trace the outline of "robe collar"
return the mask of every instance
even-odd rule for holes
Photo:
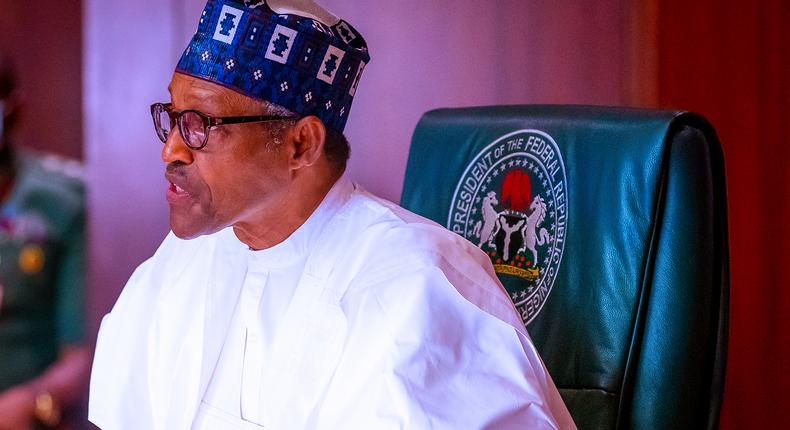
[[[319,205],[303,224],[286,239],[278,244],[262,250],[252,250],[248,248],[246,253],[250,271],[267,270],[283,268],[291,265],[296,261],[303,261],[312,250],[318,238],[328,223],[349,198],[355,186],[344,174],[332,187]]]

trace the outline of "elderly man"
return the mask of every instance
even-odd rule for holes
[[[181,58],[169,87],[172,102],[154,104],[151,109],[165,164],[172,231],[152,258],[138,268],[100,330],[91,384],[90,419],[104,429],[389,429],[574,428],[570,417],[487,258],[474,245],[432,223],[363,191],[343,175],[350,148],[342,133],[361,74],[369,58],[365,42],[353,27],[308,0],[252,1],[210,0],[201,17],[198,31]]]

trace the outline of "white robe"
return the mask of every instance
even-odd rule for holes
[[[306,261],[290,302],[280,318],[261,375],[261,422],[268,429],[571,429],[575,427],[553,383],[534,348],[509,297],[497,279],[489,260],[477,247],[433,223],[362,191],[344,178],[335,185],[323,203],[300,229],[312,229],[305,249]],[[136,269],[111,312],[102,320],[91,378],[89,420],[105,430],[135,429],[168,430],[190,429],[222,349],[247,271],[247,250],[230,229],[184,242],[170,233],[153,257]]]

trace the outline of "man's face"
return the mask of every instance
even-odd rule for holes
[[[213,233],[231,225],[247,223],[275,222],[278,217],[277,209],[286,202],[291,178],[286,152],[281,147],[269,148],[269,135],[261,124],[234,124],[215,127],[209,131],[207,146],[197,151],[186,146],[176,126],[172,130],[162,151],[162,159],[167,165],[166,176],[169,182],[167,197],[170,208],[170,226],[178,237],[186,239]],[[176,73],[171,81],[170,88],[173,109],[177,111],[193,109],[213,117],[263,114],[260,104],[231,90],[209,82]]]

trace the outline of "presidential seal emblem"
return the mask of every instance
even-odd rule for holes
[[[556,143],[547,133],[537,130],[520,130],[498,138],[477,154],[461,176],[453,196],[447,222],[447,227],[479,246],[491,258],[495,269],[515,304],[525,324],[529,324],[541,310],[553,287],[562,260],[567,231],[568,212],[567,180],[562,156]]]

